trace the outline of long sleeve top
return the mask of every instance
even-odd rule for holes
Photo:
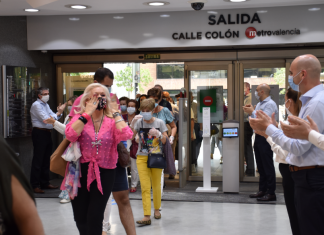
[[[67,116],[64,121],[64,123],[60,123],[59,121],[55,121],[54,125],[54,129],[60,133],[60,134],[65,135],[65,130],[67,122],[68,122],[69,116]]]
[[[272,100],[270,96],[268,97],[262,101],[261,101],[257,104],[255,109],[252,113],[251,116],[252,118],[256,118],[256,112],[257,110],[261,110],[266,113],[269,117],[271,117],[272,113],[275,113],[276,120],[278,120],[278,108],[276,103]]]
[[[320,165],[324,165],[324,152],[320,149],[307,140],[293,139],[286,137],[283,132],[272,125],[269,125],[266,131],[267,135],[272,137],[273,141],[280,146],[285,150],[289,152],[286,159],[285,159],[288,164],[294,165],[300,167]],[[302,105],[299,115],[300,118],[307,120],[307,114],[314,120],[318,127],[320,133],[324,134],[324,124],[323,120],[324,114],[324,89],[322,83],[307,92],[300,97]]]
[[[323,151],[324,151],[324,135],[313,130],[309,133],[309,134],[308,138],[311,143],[315,145],[315,146]]]
[[[106,169],[115,169],[118,159],[117,146],[121,141],[125,141],[132,138],[133,134],[132,130],[128,126],[124,127],[121,131],[117,129],[115,124],[115,120],[106,116],[104,118],[100,129],[98,135],[97,143],[95,137],[95,132],[93,123],[91,119],[88,121],[80,135],[78,135],[72,127],[72,124],[77,121],[81,114],[76,114],[71,121],[67,124],[65,134],[66,134],[66,138],[72,142],[79,141],[82,156],[80,159],[80,163],[89,163],[88,173],[87,180],[87,189],[90,190],[90,184],[95,180],[97,180],[98,189],[102,194],[102,187],[100,177],[99,167]],[[98,145],[98,154],[97,150],[96,145]]]
[[[53,126],[50,124],[45,124],[43,121],[51,117],[52,117],[56,120],[58,120],[61,118],[62,114],[58,116],[52,111],[47,103],[45,103],[39,99],[37,99],[32,105],[30,111],[31,119],[33,128],[34,127],[48,129],[53,129]]]

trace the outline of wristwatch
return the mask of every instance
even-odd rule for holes
[[[119,116],[120,116],[122,115],[118,112],[114,112],[116,113],[113,113],[113,118],[115,118]]]

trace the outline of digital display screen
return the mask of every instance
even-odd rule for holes
[[[226,138],[238,137],[238,129],[237,127],[235,128],[223,128],[223,137]]]

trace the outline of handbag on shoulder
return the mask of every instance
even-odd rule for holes
[[[70,141],[66,139],[64,139],[52,155],[50,159],[50,171],[51,171],[64,177],[67,163],[62,157],[63,154],[69,145],[70,143]]]
[[[119,143],[117,146],[118,157],[118,161],[121,166],[124,167],[124,168],[129,166],[130,164],[130,155],[123,143]]]

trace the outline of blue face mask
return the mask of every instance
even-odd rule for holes
[[[152,112],[141,112],[140,115],[142,115],[144,119],[144,120],[149,121],[151,118],[152,120]]]
[[[110,94],[111,92],[111,87],[107,87],[107,88],[109,92]]]
[[[122,112],[125,112],[127,110],[127,106],[125,105],[121,105],[120,107]]]
[[[293,79],[301,73],[301,71],[296,75],[295,76],[289,75],[288,78],[288,82],[290,87],[294,90],[298,92],[299,92],[299,86],[303,80],[302,79],[298,85],[293,82]]]

